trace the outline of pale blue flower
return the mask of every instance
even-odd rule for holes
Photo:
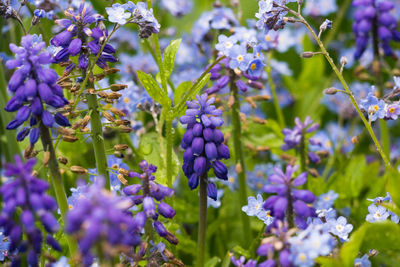
[[[329,232],[337,236],[343,240],[347,241],[349,233],[353,230],[353,225],[349,224],[347,224],[347,220],[345,217],[341,216],[339,218],[335,219],[331,219],[327,222],[329,226]]]
[[[368,207],[369,214],[366,217],[366,221],[371,222],[382,221],[386,220],[389,216],[390,215],[387,211],[385,207],[380,206],[376,206],[373,204]]]
[[[68,262],[68,258],[64,256],[60,257],[60,259],[52,264],[51,267],[70,267],[69,263]]]
[[[217,189],[217,200],[211,199],[213,198],[208,197],[207,206],[208,207],[219,208],[221,205],[221,199],[224,194],[224,189]]]
[[[232,49],[230,50],[229,57],[230,58],[229,67],[232,69],[238,68],[242,71],[246,71],[248,67],[249,63],[252,58],[252,55],[247,53],[247,50],[245,46],[239,45],[234,45]]]
[[[7,237],[3,235],[3,232],[1,228],[0,231],[0,261],[4,261],[5,260],[5,256],[8,255],[8,251],[10,244],[10,242]]]
[[[226,56],[229,56],[231,50],[237,42],[237,38],[234,36],[232,36],[228,37],[222,34],[218,36],[218,42],[215,46],[216,49]]]
[[[316,16],[326,16],[332,13],[337,11],[337,9],[336,0],[322,0],[324,1],[318,0],[308,0],[306,1],[305,2],[305,6],[303,10],[303,13],[307,15]]]
[[[111,7],[106,7],[106,11],[108,15],[108,19],[110,22],[117,23],[120,25],[122,25],[126,24],[128,19],[131,17],[131,13],[126,13],[126,9],[120,4],[115,4]]]
[[[242,211],[246,213],[249,216],[257,216],[258,214],[259,213],[264,211],[263,206],[263,201],[264,203],[262,196],[259,194],[257,194],[257,198],[256,198],[252,196],[248,197],[248,205],[246,205],[242,207]]]
[[[332,190],[331,189],[328,193],[318,196],[317,200],[314,206],[317,210],[328,209],[332,207],[334,202],[339,196],[339,195]]]
[[[354,262],[354,266],[359,267],[371,267],[371,263],[368,258],[370,257],[366,254],[365,254],[360,258],[356,258]]]

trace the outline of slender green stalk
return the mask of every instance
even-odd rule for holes
[[[200,177],[200,186],[199,190],[200,194],[199,211],[199,224],[198,231],[197,252],[197,262],[196,266],[200,267],[204,267],[205,259],[206,236],[207,218],[207,175],[203,175],[205,176]]]
[[[165,122],[166,122],[166,170],[168,187],[172,188],[172,167],[173,169],[172,160],[173,140],[174,135],[172,121],[169,117]]]
[[[90,111],[91,120],[90,118],[91,126],[91,135],[95,156],[96,163],[98,174],[104,177],[105,181],[105,188],[110,189],[110,184],[109,173],[107,169],[108,168],[107,163],[107,159],[104,141],[103,132],[100,113],[98,104],[97,95],[95,94],[87,94],[88,107]]]
[[[276,114],[277,114],[279,124],[283,130],[284,127],[285,129],[285,121],[283,113],[279,104],[279,100],[277,95],[275,83],[274,82],[271,73],[272,68],[270,64],[269,64],[271,60],[272,56],[271,52],[269,52],[267,58],[268,56],[268,66],[266,67],[266,71],[268,78],[268,84],[271,90],[272,95],[273,99],[273,102]]]
[[[289,228],[293,228],[294,226],[294,215],[293,204],[293,200],[290,187],[288,187],[287,196],[288,203],[287,212],[287,219],[289,226]]]
[[[241,130],[242,132],[240,117],[240,102],[238,93],[238,89],[235,83],[235,79],[236,77],[235,73],[231,70],[230,79],[230,87],[231,93],[234,99],[234,103],[232,107],[232,136],[234,144],[235,163],[240,166],[240,171],[238,171],[239,193],[239,202],[240,204],[238,210],[241,214],[242,222],[243,237],[244,243],[247,246],[252,238],[249,217],[245,213],[241,211],[240,207],[247,205],[247,195],[246,172],[246,168],[245,164],[243,150],[242,137]]]
[[[312,35],[318,44],[322,52],[344,88],[346,92],[347,92],[351,102],[352,103],[370,135],[376,147],[384,162],[387,169],[392,169],[391,164],[383,150],[371,126],[368,121],[363,114],[358,105],[355,99],[353,94],[344,78],[344,77],[335,64],[330,56],[321,40],[310,25],[302,16],[302,15],[284,6],[280,6],[283,8],[298,18],[299,18],[300,22],[304,24]]]
[[[68,209],[68,204],[63,182],[59,169],[59,168],[49,129],[41,122],[40,125],[41,140],[42,142],[44,151],[48,151],[50,154],[50,156],[48,164],[50,172],[51,179],[51,183],[55,192],[57,202],[60,209],[61,215],[65,226],[65,220]],[[76,253],[77,249],[76,243],[74,241],[70,236],[66,235],[66,237],[71,257]]]
[[[384,94],[384,88],[382,74],[382,61],[379,51],[378,25],[378,21],[377,17],[375,17],[372,24],[373,47],[374,55],[373,70],[375,74],[377,86],[378,86],[379,95],[381,98]],[[379,121],[380,131],[380,135],[384,152],[390,160],[390,143],[389,130],[386,121],[380,119]]]
[[[306,160],[307,154],[307,150],[305,136],[305,131],[303,131],[300,143],[299,151],[300,155],[300,168],[301,172],[305,172],[307,169]]]

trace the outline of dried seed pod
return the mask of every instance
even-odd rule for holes
[[[168,242],[174,245],[176,245],[180,242],[179,241],[171,232],[168,232],[166,237],[164,237]]]
[[[63,135],[62,137],[63,141],[67,142],[71,142],[72,143],[77,141],[78,139],[77,137],[73,136],[69,136]]]
[[[331,95],[335,95],[338,91],[338,89],[333,87],[329,88],[328,88],[323,91],[325,93],[323,94]]]
[[[95,95],[95,91],[96,92],[94,88],[89,88],[88,91],[88,93],[93,95],[94,93]]]
[[[115,123],[117,125],[123,125],[127,126],[131,125],[131,122],[128,120],[116,120]]]
[[[89,131],[91,130],[87,127],[83,128],[82,128],[79,130],[83,133],[91,132]]]
[[[105,111],[104,110],[103,115],[108,121],[113,122],[115,121],[115,119],[109,112]]]
[[[119,168],[118,171],[120,173],[123,175],[128,176],[129,175],[129,171],[125,169],[121,168]]]
[[[314,177],[319,177],[319,174],[317,170],[313,168],[311,168],[307,171]]]
[[[253,144],[249,143],[245,143],[245,147],[250,150],[254,150],[255,148]]]
[[[228,102],[228,107],[231,108],[232,108],[233,105],[235,101],[234,97],[231,95],[230,95],[227,104]]]
[[[50,153],[49,151],[45,151],[43,157],[43,165],[46,166],[47,166],[48,163],[50,159]]]
[[[113,100],[108,98],[107,97],[104,101],[109,104],[113,104]]]
[[[80,128],[83,128],[87,126],[91,118],[89,115],[86,115],[83,119],[81,123]]]
[[[240,162],[238,162],[235,167],[236,172],[239,174],[243,171],[243,170],[242,166]]]
[[[111,90],[115,92],[126,89],[128,86],[123,84],[113,84],[111,85],[110,86]]]
[[[122,94],[114,92],[110,93],[109,93],[107,97],[109,99],[119,99],[122,95]]]
[[[39,171],[33,170],[31,174],[33,176],[38,177],[39,173],[37,172]]]
[[[75,130],[79,128],[80,128],[80,127],[82,123],[83,119],[78,119],[73,125],[71,128]]]
[[[83,174],[87,174],[88,172],[88,170],[80,166],[74,166],[76,165],[70,167],[70,171],[74,172],[72,173]]]
[[[268,121],[264,119],[256,116],[253,116],[253,121],[258,124],[266,124],[267,122]]]
[[[127,184],[128,186],[128,182],[124,177],[124,175],[120,174],[118,174],[117,177],[120,182],[126,186]]]
[[[271,99],[272,98],[268,95],[258,95],[250,97],[255,101],[266,101]]]
[[[119,131],[123,133],[129,133],[133,131],[134,130],[130,127],[123,125],[119,125],[121,126],[118,126]]]
[[[358,144],[359,142],[358,137],[357,136],[353,136],[351,140],[352,143],[354,144]]]
[[[24,153],[24,158],[27,159],[33,157],[34,151],[34,146],[29,145],[25,150]]]
[[[314,56],[314,52],[306,51],[307,52],[303,52],[301,55],[302,58],[310,58]]]
[[[78,92],[80,89],[80,85],[78,84],[74,86],[70,89],[70,92],[75,93],[73,92]]]
[[[72,83],[68,82],[63,82],[59,84],[63,89],[71,89],[72,87]]]
[[[125,113],[118,109],[114,107],[111,107],[110,110],[112,113],[118,116],[123,117],[125,116]]]
[[[61,164],[66,165],[68,163],[68,159],[67,158],[63,156],[59,156],[58,159],[58,160]]]
[[[241,121],[244,123],[247,123],[247,118],[245,114],[241,112],[240,112],[239,116]]]
[[[111,68],[104,70],[104,74],[107,75],[116,73],[120,71],[119,69],[115,68]]]
[[[99,91],[98,90],[97,95],[102,98],[107,98],[108,96],[108,94],[104,91]]]
[[[118,151],[122,151],[127,149],[130,147],[126,144],[118,144],[114,146],[114,150]]]
[[[57,128],[57,132],[62,135],[76,135],[75,131],[69,128],[61,127],[62,126],[58,127]]]
[[[251,106],[251,107],[255,109],[256,107],[257,109],[257,105],[256,104],[251,97],[247,97],[245,98],[246,102],[248,102]]]
[[[105,77],[105,75],[103,74],[97,74],[96,76],[95,74],[95,79],[98,81],[104,79]]]

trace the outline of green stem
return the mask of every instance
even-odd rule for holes
[[[236,77],[235,73],[231,70],[230,79],[230,87],[231,93],[234,99],[234,103],[232,107],[232,136],[234,144],[235,163],[240,165],[240,172],[238,172],[239,192],[239,202],[240,204],[238,210],[240,212],[242,220],[243,237],[244,243],[247,246],[252,238],[250,226],[250,222],[249,218],[245,213],[241,211],[241,207],[247,205],[247,201],[246,168],[244,159],[243,148],[241,131],[240,110],[240,102],[238,93],[238,89],[235,83],[235,79]]]
[[[50,170],[51,182],[55,192],[57,202],[60,209],[61,215],[65,226],[65,220],[68,209],[68,204],[63,182],[62,179],[59,168],[49,129],[41,122],[40,125],[41,140],[42,142],[44,151],[48,151],[50,154],[48,165]],[[76,253],[77,249],[76,243],[74,241],[70,236],[66,235],[66,237],[71,257]]]
[[[172,160],[172,155],[174,135],[174,131],[171,118],[167,118],[165,122],[166,122],[166,170],[168,187],[172,188],[172,167],[173,169]]]
[[[290,188],[289,186],[289,190],[287,192],[288,207],[287,210],[287,219],[289,227],[289,228],[293,228],[294,226],[294,219],[293,204],[293,200]]]
[[[307,169],[306,160],[307,154],[307,150],[305,136],[305,131],[303,131],[302,136],[300,143],[299,151],[300,153],[300,168],[301,172],[305,172]]]
[[[199,190],[200,194],[199,205],[199,224],[198,231],[197,252],[197,264],[196,266],[200,267],[204,267],[205,259],[206,234],[207,220],[207,175],[205,175],[200,177],[200,186]]]
[[[99,175],[103,176],[105,180],[105,188],[110,189],[110,184],[109,173],[107,169],[108,168],[107,163],[107,159],[104,141],[103,132],[100,113],[99,112],[99,108],[96,94],[87,94],[88,107],[90,111],[91,121],[90,119],[91,125],[91,135],[95,156],[97,170]]]
[[[284,127],[285,129],[285,121],[283,113],[281,108],[279,104],[279,101],[276,90],[276,87],[271,74],[272,68],[270,64],[268,64],[267,68],[266,66],[266,71],[268,78],[268,84],[271,90],[272,95],[273,99],[273,102],[276,114],[277,114],[279,124],[283,130]],[[270,51],[268,54],[268,63],[270,62],[272,55]]]
[[[365,118],[356,101],[353,94],[344,78],[344,77],[335,64],[326,49],[322,42],[315,32],[306,20],[298,13],[290,9],[284,8],[291,13],[299,18],[300,20],[307,28],[317,42],[319,46],[325,57],[349,96],[350,100],[364,124],[365,127],[369,133],[376,147],[384,162],[387,169],[392,169],[391,164],[383,150],[371,126],[366,118]]]

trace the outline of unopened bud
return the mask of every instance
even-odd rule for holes
[[[131,125],[131,122],[128,120],[116,120],[115,123],[117,125],[123,125],[127,126]]]
[[[69,128],[59,127],[57,127],[57,132],[62,135],[74,135],[76,134],[75,131]]]
[[[302,58],[312,58],[314,56],[314,52],[306,51],[307,52],[303,52],[301,55]]]
[[[313,168],[311,168],[307,171],[314,177],[319,177],[319,174],[317,170]]]
[[[293,17],[284,17],[284,22],[291,23],[296,23],[297,22],[295,18]]]
[[[119,72],[120,70],[116,68],[110,68],[105,70],[104,69],[104,74],[109,75],[109,74],[113,74]]]
[[[105,111],[104,110],[103,115],[108,121],[113,122],[115,121],[115,119],[109,112]]]
[[[241,165],[240,162],[236,164],[235,169],[236,173],[240,174],[240,172],[241,174],[243,170]]]
[[[120,182],[124,185],[126,185],[124,186],[128,185],[128,181],[124,178],[124,175],[120,174],[118,174],[117,177]]]
[[[61,164],[66,165],[68,163],[68,159],[67,158],[63,156],[59,156],[58,159],[58,160]]]
[[[246,102],[248,102],[251,106],[251,107],[255,109],[256,107],[257,109],[257,105],[256,104],[251,97],[247,97],[245,98]]]
[[[50,153],[49,151],[45,151],[44,153],[43,160],[43,165],[46,166],[47,166],[48,163],[50,159]]]
[[[34,145],[30,145],[25,149],[24,154],[24,158],[27,159],[33,157],[34,151]]]
[[[358,137],[357,136],[353,136],[351,139],[352,144],[358,144],[359,142]]]
[[[80,128],[85,128],[88,124],[90,120],[91,117],[88,115],[86,115],[83,119],[81,123]]]
[[[247,84],[251,87],[255,89],[261,90],[265,88],[265,86],[260,82],[256,81],[248,80]]]
[[[272,98],[268,95],[257,95],[250,97],[255,101],[266,101],[271,99]]]
[[[180,242],[178,240],[172,233],[168,232],[166,237],[164,237],[168,242],[174,245],[176,245]]]
[[[109,109],[111,110],[110,111],[114,114],[118,116],[123,117],[125,116],[125,113],[120,110],[116,109],[118,108],[113,107]]]
[[[98,90],[97,95],[102,98],[107,98],[108,96],[108,94],[104,91],[99,91]]]
[[[114,92],[110,93],[109,93],[107,97],[109,99],[119,99],[122,95],[122,94]]]
[[[105,75],[101,73],[102,74],[99,74],[95,75],[95,79],[98,81],[99,81],[105,78]]]
[[[134,130],[130,127],[123,125],[119,125],[121,126],[118,126],[119,131],[122,133],[129,133],[133,131]]]
[[[70,169],[73,173],[82,174],[87,174],[88,172],[88,170],[80,166],[71,166]]]
[[[127,149],[130,147],[126,144],[118,144],[114,146],[114,149],[117,151],[122,151]]]
[[[256,116],[253,116],[253,121],[258,124],[266,124],[267,122],[268,121],[264,119]]]
[[[63,135],[62,137],[63,141],[68,142],[72,142],[70,143],[78,141],[78,138],[74,136],[67,136]]]
[[[115,92],[122,90],[127,88],[129,86],[122,84],[114,84],[110,85],[111,90]]]
[[[347,65],[348,61],[347,57],[343,56],[340,58],[340,64],[344,66],[345,65]]]
[[[323,91],[325,93],[323,94],[331,95],[335,95],[338,91],[338,89],[333,87],[329,88],[328,88]]]

